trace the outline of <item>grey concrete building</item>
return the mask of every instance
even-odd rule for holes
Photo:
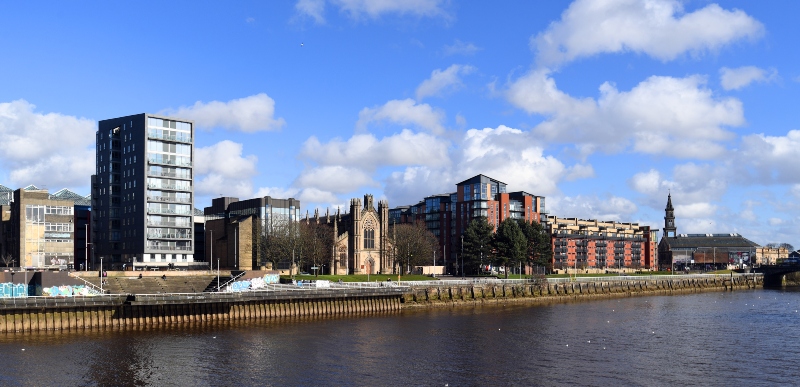
[[[96,136],[96,173],[92,177],[92,239],[94,246],[94,263],[99,264],[101,259],[106,268],[177,267],[194,268],[193,219],[193,141],[194,126],[193,121],[144,113],[99,121]]]

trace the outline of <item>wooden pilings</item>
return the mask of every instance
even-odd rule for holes
[[[318,298],[270,300],[254,300],[239,302],[223,302],[152,304],[145,305],[129,304],[98,306],[75,306],[32,308],[10,308],[0,309],[0,332],[70,331],[167,325],[172,324],[197,323],[224,321],[243,321],[303,317],[321,317],[339,315],[355,315],[398,311],[401,307],[401,296],[389,296]]]

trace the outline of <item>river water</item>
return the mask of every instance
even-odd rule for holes
[[[545,305],[520,305],[414,310],[370,316],[191,326],[175,326],[153,329],[17,334],[0,335],[0,385],[43,386],[168,385],[185,386],[343,385],[386,386],[478,386],[533,385],[628,386],[698,385],[707,386],[800,385],[800,291],[757,290],[583,301]]]

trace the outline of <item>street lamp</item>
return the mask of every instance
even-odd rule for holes
[[[464,278],[464,254],[463,250],[464,246],[464,237],[462,233],[461,238],[461,267],[462,281]]]

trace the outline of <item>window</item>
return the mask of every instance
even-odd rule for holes
[[[365,231],[364,244],[364,248],[367,249],[373,249],[375,246],[374,239],[374,230],[367,230]]]

